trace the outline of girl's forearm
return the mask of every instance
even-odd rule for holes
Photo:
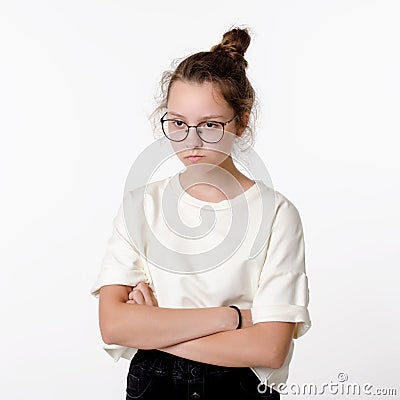
[[[229,367],[255,367],[280,368],[281,362],[275,350],[274,341],[273,337],[266,337],[265,333],[256,326],[238,330],[222,332],[159,349],[168,353],[200,362]]]
[[[109,344],[116,344],[129,347],[145,349],[151,349],[170,346],[179,343],[220,332],[232,330],[236,328],[238,318],[236,311],[228,307],[190,308],[169,308],[155,307],[139,304],[129,304],[119,303],[114,305],[108,316],[108,336],[102,339]]]

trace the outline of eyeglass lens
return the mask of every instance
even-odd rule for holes
[[[215,122],[203,122],[197,126],[197,132],[200,137],[203,141],[211,143],[220,141],[224,133],[224,129],[223,125]],[[176,141],[180,141],[184,140],[187,135],[188,129],[188,125],[182,121],[169,119],[163,121],[163,129],[166,136],[171,140]]]

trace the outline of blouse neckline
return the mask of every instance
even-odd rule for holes
[[[179,172],[171,177],[170,183],[176,194],[180,195],[180,200],[191,205],[201,208],[205,206],[209,206],[216,210],[230,209],[235,204],[245,200],[249,201],[259,190],[260,181],[256,179],[254,184],[249,188],[238,195],[231,199],[225,199],[218,202],[214,202],[201,200],[192,196],[186,191],[182,187],[179,176],[183,173]]]

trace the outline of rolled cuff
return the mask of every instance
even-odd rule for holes
[[[260,322],[278,321],[285,322],[294,322],[296,325],[293,338],[296,339],[304,335],[311,327],[311,321],[307,307],[295,305],[270,305],[268,306],[259,306],[251,308],[251,312],[253,324]]]
[[[100,274],[96,282],[91,289],[90,294],[97,298],[99,297],[99,291],[102,286],[115,284],[118,285],[134,286],[141,282],[148,282],[146,275],[143,270],[137,270],[119,271],[114,269],[110,270],[104,269]]]
[[[123,359],[131,360],[137,351],[139,349],[113,344],[105,344],[104,343],[103,348],[109,356],[111,356],[114,361],[114,362],[118,362],[120,358],[125,358]]]

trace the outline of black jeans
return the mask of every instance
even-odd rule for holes
[[[126,400],[139,399],[150,399],[159,400],[163,399],[186,400],[225,400],[265,399],[274,400],[280,400],[279,392],[263,385],[258,389],[259,379],[250,368],[228,367],[220,366],[194,361],[180,357],[158,350],[148,350],[138,349],[131,361],[127,378]]]

